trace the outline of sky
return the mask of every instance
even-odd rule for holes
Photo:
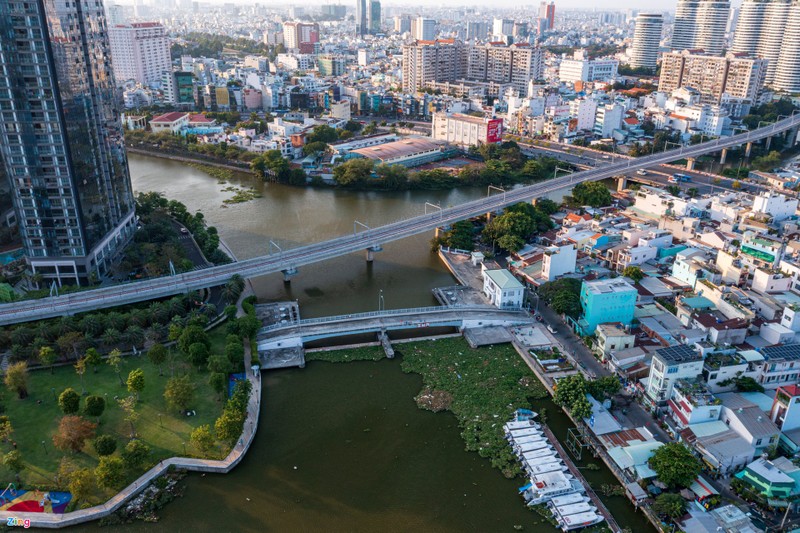
[[[659,11],[674,11],[677,0],[630,0],[623,2],[616,0],[555,0],[557,14],[559,8],[568,9],[622,10],[629,9]],[[260,3],[266,5],[306,6],[319,6],[325,3],[355,5],[355,0],[294,0],[288,1],[276,0],[200,0],[201,3],[220,4],[228,3],[243,4]],[[398,6],[466,6],[480,8],[487,4],[471,0],[409,0],[383,0],[382,4],[387,7]],[[507,8],[521,7],[519,0],[495,0],[491,3],[492,7]],[[539,5],[539,0],[527,0],[531,10],[535,9]],[[132,3],[132,0],[116,0],[120,3]],[[732,5],[736,6],[740,4],[740,0],[732,0]]]

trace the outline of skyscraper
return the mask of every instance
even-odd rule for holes
[[[369,0],[368,9],[368,15],[369,33],[375,34],[381,32],[381,4],[379,0]]]
[[[555,5],[553,1],[548,2],[543,0],[540,4],[538,17],[539,21],[538,27],[540,31],[546,31],[554,29],[554,23]]]
[[[661,14],[647,13],[640,13],[636,20],[632,48],[630,66],[636,68],[645,68],[651,71],[655,71],[657,64],[657,60],[663,25],[663,18]]]
[[[28,262],[32,270],[60,283],[79,283],[106,273],[112,258],[133,233],[135,227],[133,198],[124,145],[102,3],[47,0],[4,0],[0,5],[0,146],[7,173],[12,183],[12,197]]]
[[[725,31],[730,11],[730,4],[728,0],[678,0],[674,23],[671,47],[673,50],[696,49],[701,49],[707,53],[717,55],[721,54],[724,48]]]
[[[356,27],[356,36],[363,36],[369,33],[368,8],[368,2],[371,0],[356,0],[356,15],[355,19]]]
[[[765,83],[777,89],[797,93],[800,89],[800,44],[798,33],[800,21],[800,2],[788,0],[744,0],[740,9],[739,17],[734,34],[732,51],[736,53],[749,54],[768,60],[766,79]]]
[[[411,29],[412,37],[417,40],[432,41],[436,39],[436,20],[422,17],[413,18],[411,25]]]

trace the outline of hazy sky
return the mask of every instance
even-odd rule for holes
[[[571,9],[623,10],[628,9],[665,11],[674,11],[677,0],[629,0],[622,2],[618,0],[555,0],[557,12],[558,8]],[[350,5],[355,6],[355,0],[295,0],[291,1],[277,0],[199,0],[203,3],[222,4],[232,2],[236,4],[248,4],[259,3],[264,5],[307,6],[317,6],[327,3]],[[473,0],[381,0],[384,6],[424,5],[435,6],[467,6],[481,8],[487,4]],[[490,3],[494,7],[511,8],[526,4],[532,9],[539,5],[539,0],[530,0],[522,3],[518,0],[495,0]],[[116,3],[132,4],[134,0],[116,0]],[[731,5],[738,6],[741,0],[732,0]],[[115,0],[105,0],[107,4]]]

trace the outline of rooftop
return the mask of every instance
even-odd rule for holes
[[[179,112],[172,112],[164,114],[155,117],[151,120],[151,124],[153,122],[159,123],[160,122],[171,123],[186,117],[189,113]]]
[[[800,344],[788,344],[786,345],[780,345],[763,348],[761,352],[765,359],[771,361],[792,361],[800,359]]]
[[[702,357],[691,346],[679,344],[659,349],[655,351],[655,355],[668,364],[674,364],[698,361],[702,360]]]
[[[584,281],[583,286],[587,291],[593,294],[607,294],[614,293],[637,292],[635,288],[623,279],[619,278],[614,278],[612,279],[606,279],[590,281]]]
[[[364,157],[369,159],[385,161],[405,157],[424,152],[429,152],[441,149],[441,144],[426,138],[419,138],[409,138],[398,141],[381,144],[352,150],[352,153],[356,153]]]
[[[522,283],[513,276],[508,270],[502,269],[498,270],[486,270],[485,275],[491,279],[500,289],[510,289],[523,288]]]

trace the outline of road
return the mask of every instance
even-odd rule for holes
[[[679,159],[698,156],[774,135],[791,128],[800,127],[800,114],[757,130],[696,145],[683,147],[633,160],[617,157],[607,164],[599,167],[558,177],[548,181],[520,187],[481,199],[442,209],[379,227],[366,229],[336,238],[238,262],[185,273],[35,300],[27,300],[0,305],[0,325],[60,316],[127,304],[224,284],[234,273],[249,278],[277,272],[294,272],[298,267],[365,250],[490,212],[498,211],[509,205],[543,197],[549,193],[567,190],[579,183],[597,181],[632,172],[639,168],[648,168],[665,164]],[[425,204],[420,210],[428,210]]]

